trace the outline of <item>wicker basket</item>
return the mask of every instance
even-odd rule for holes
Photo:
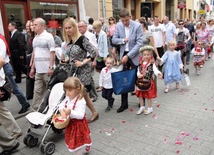
[[[59,129],[63,129],[64,128],[69,124],[70,118],[68,115],[67,119],[63,119],[59,117],[61,117],[60,114],[54,114],[52,118],[52,122],[53,122],[55,128]]]

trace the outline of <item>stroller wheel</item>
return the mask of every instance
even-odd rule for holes
[[[39,146],[40,151],[43,153],[44,153],[44,145],[41,143]]]
[[[34,138],[33,136],[29,135],[27,137],[27,144],[29,147],[33,147],[37,145],[38,143],[38,138]]]
[[[46,155],[50,155],[54,153],[55,149],[55,144],[52,142],[47,142],[44,147],[44,152]]]
[[[24,140],[23,138],[23,142],[27,147],[28,145],[27,141],[29,136],[29,135],[25,135]]]

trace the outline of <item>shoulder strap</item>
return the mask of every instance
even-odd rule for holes
[[[10,50],[6,40],[4,36],[0,34],[0,40],[1,38],[4,42],[6,47],[6,51],[9,57],[10,55]]]

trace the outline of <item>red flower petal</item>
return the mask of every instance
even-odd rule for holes
[[[182,130],[181,135],[185,135],[187,134],[183,131]]]
[[[178,150],[175,152],[178,154],[181,152]]]
[[[155,105],[158,107],[160,107],[160,104]]]
[[[131,111],[129,112],[133,112],[133,109],[132,108],[128,109]]]
[[[192,139],[194,140],[200,140],[196,137],[194,138]]]
[[[167,143],[165,138],[164,140],[164,144],[166,144]]]
[[[208,110],[206,107],[205,110]]]
[[[156,117],[155,113],[154,115],[153,113],[152,118]]]
[[[122,120],[122,123],[125,123],[125,120]]]
[[[182,141],[179,141],[175,142],[175,144],[180,145],[182,145]]]

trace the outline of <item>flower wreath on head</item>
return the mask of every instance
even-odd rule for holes
[[[139,49],[139,53],[140,51],[141,53],[146,50],[153,51],[154,51],[154,48],[153,47],[149,45],[146,45],[144,46]],[[141,56],[139,64],[142,64],[143,60],[143,58]],[[151,63],[154,63],[154,57],[151,61]]]
[[[146,45],[142,47],[139,49],[139,52],[142,52],[146,50],[154,51],[154,48],[153,47],[149,45]]]

